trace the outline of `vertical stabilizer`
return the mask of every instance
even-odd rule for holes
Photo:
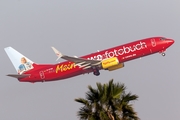
[[[34,62],[29,59],[17,51],[11,47],[8,47],[4,48],[4,49],[12,63],[18,73],[21,74],[26,71],[27,71],[31,69],[33,69],[32,63],[33,64]]]

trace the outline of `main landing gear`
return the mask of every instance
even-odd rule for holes
[[[93,73],[95,76],[99,76],[100,74],[99,70],[96,68],[94,70],[93,68]]]

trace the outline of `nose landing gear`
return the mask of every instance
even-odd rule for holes
[[[162,50],[158,52],[163,56],[167,55],[165,53],[166,50]]]
[[[167,55],[163,52],[160,54],[163,56]]]

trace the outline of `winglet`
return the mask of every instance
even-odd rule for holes
[[[63,56],[56,48],[52,47],[51,47],[57,56],[58,58],[57,57],[56,61]]]

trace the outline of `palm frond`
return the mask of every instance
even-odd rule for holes
[[[122,100],[125,102],[127,102],[137,100],[138,96],[136,95],[132,95],[132,93],[127,93],[129,94],[125,94],[122,96]]]
[[[124,84],[120,83],[113,83],[113,79],[106,84],[96,83],[97,89],[91,87],[93,86],[88,86],[88,90],[86,93],[85,99],[81,98],[75,99],[75,101],[80,103],[84,106],[79,109],[78,115],[80,119],[81,120],[139,120],[135,111],[131,103],[130,105],[130,102],[138,99],[138,96],[131,93],[126,94],[125,92],[126,88]]]
[[[80,103],[86,106],[90,104],[89,103],[86,99],[82,98],[78,98],[76,99],[75,100],[75,101]]]

